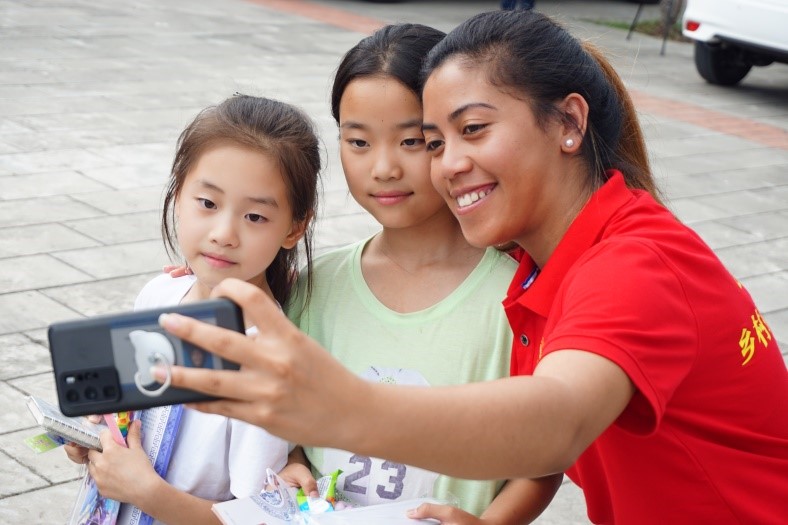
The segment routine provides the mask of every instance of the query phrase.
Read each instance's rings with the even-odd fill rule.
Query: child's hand
[[[479,518],[454,506],[424,503],[413,509],[407,511],[407,517],[411,519],[432,519],[436,520],[443,525],[479,525],[487,523]]]
[[[89,449],[72,442],[68,442],[64,447],[64,450],[71,461],[78,464],[83,464],[88,463],[88,455]]]
[[[127,438],[128,448],[121,446],[114,441],[109,431],[102,431],[101,438],[103,453],[92,449],[88,454],[88,469],[101,495],[116,500],[141,506],[142,502],[156,494],[157,488],[162,480],[154,470],[141,444],[141,421],[134,421],[130,426]]]
[[[295,487],[299,487],[303,489],[304,493],[311,497],[319,497],[316,481],[308,467],[302,463],[292,462],[286,465],[277,475],[291,486]]]
[[[68,442],[64,447],[67,457],[72,461],[79,464],[83,464],[88,463],[88,455],[89,449],[72,442]],[[85,417],[92,423],[101,423],[101,415],[91,415]]]
[[[175,278],[193,274],[190,267],[186,265],[166,265],[162,268],[164,273],[168,273],[171,277]]]

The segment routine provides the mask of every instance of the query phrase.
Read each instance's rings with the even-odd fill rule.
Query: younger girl
[[[343,59],[336,74],[331,98],[333,115],[339,127],[341,162],[352,197],[380,223],[383,229],[374,236],[317,258],[312,276],[316,285],[311,300],[291,303],[288,310],[293,321],[354,372],[370,381],[408,385],[450,385],[496,379],[507,375],[511,334],[499,301],[516,267],[514,260],[498,250],[473,248],[463,237],[458,223],[429,180],[429,157],[424,144],[418,76],[421,63],[430,48],[443,38],[443,32],[417,24],[387,25],[352,48]],[[402,464],[328,448],[305,447],[306,455],[318,477],[342,469],[336,486],[341,498],[355,505],[369,505],[432,495],[458,501],[461,508],[478,515],[485,511],[501,489],[503,480],[459,480]],[[520,522],[531,510],[531,497],[523,497],[512,504],[501,500],[484,517],[497,516],[498,522]],[[534,489],[537,484],[525,480],[510,483],[506,491]],[[550,497],[559,484],[560,476],[543,485]],[[434,517],[449,518],[460,513],[457,509],[442,509]],[[313,483],[308,480],[300,484],[307,490]],[[299,287],[306,289],[307,279],[299,280]]]
[[[254,284],[282,305],[290,297],[292,278],[297,268],[297,243],[303,238],[308,268],[311,264],[310,222],[315,212],[320,161],[318,141],[309,119],[295,108],[278,101],[248,96],[235,96],[205,110],[181,133],[164,202],[162,233],[169,250],[178,251],[194,274],[181,277],[157,276],[143,288],[136,301],[135,309],[151,308],[206,299],[215,285],[229,276]],[[287,444],[258,428],[230,418],[184,409],[169,468],[165,480],[157,475],[140,445],[140,425],[136,421],[128,435],[129,449],[105,440],[103,453],[68,446],[69,456],[78,463],[90,459],[88,467],[102,496],[132,504],[162,523],[218,523],[210,508],[213,503],[257,494],[265,484],[266,468],[281,469],[287,458]]]

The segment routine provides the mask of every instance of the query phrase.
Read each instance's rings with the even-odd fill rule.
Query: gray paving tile
[[[720,220],[721,223],[753,234],[762,239],[771,239],[785,236],[788,223],[788,212],[783,211],[781,212],[770,212]]]
[[[532,523],[539,525],[583,525],[589,523],[585,513],[586,506],[581,489],[566,477],[550,506]]]
[[[27,375],[51,371],[51,360],[48,348],[19,333],[0,335],[0,380],[4,380]]]
[[[29,255],[56,251],[97,246],[99,242],[74,231],[75,228],[52,223],[17,227],[0,228],[0,258]]]
[[[43,346],[48,347],[47,335],[46,328],[38,328],[40,329],[25,330],[18,333],[21,335],[23,335],[28,338],[35,343]]]
[[[723,223],[720,221],[705,221],[692,224],[692,228],[713,250],[718,251],[719,249],[753,243],[763,239],[760,236]]]
[[[105,279],[156,271],[160,270],[162,266],[168,259],[160,241],[142,241],[95,248],[88,248],[56,253],[55,257],[82,271],[91,275],[98,279]]]
[[[49,197],[30,199],[23,199],[11,201],[0,201],[0,228],[38,224],[50,223],[54,221],[61,221],[99,216],[104,213],[95,208],[76,201],[70,197],[61,195]]]
[[[8,117],[8,120],[25,129],[43,133],[62,132],[70,132],[82,130],[88,130],[103,129],[108,135],[117,128],[121,127],[122,121],[111,113],[89,112],[91,113],[78,113],[68,114],[58,113],[38,115],[23,115]],[[94,157],[90,156],[91,161],[98,162]]]
[[[65,149],[61,150],[41,151],[34,152],[15,153],[0,155],[0,174],[30,174],[70,169],[74,166],[90,167],[111,165],[111,161],[99,156],[80,149]]]
[[[669,177],[662,180],[660,186],[667,195],[673,198],[695,197],[713,194],[727,193],[742,190],[768,188],[772,188],[776,186],[788,186],[788,164],[756,167],[745,169],[729,170]]]
[[[5,136],[10,134],[31,132],[31,129],[14,122],[9,119],[2,119],[0,122],[0,137],[3,137],[5,140]]]
[[[47,524],[64,523],[71,510],[78,488],[78,481],[50,486],[24,494],[7,498],[0,499],[0,522],[5,523]],[[0,486],[5,485],[5,480],[1,481]],[[14,479],[11,474],[9,470],[9,478]],[[21,490],[21,487],[14,487]]]
[[[111,111],[116,108],[111,99],[101,96],[91,96],[85,93],[82,97],[65,100],[61,97],[47,97],[40,88],[36,93],[30,93],[26,96],[10,98],[0,98],[0,116],[28,115],[58,113],[69,113],[81,111]]]
[[[764,318],[771,330],[775,339],[777,340],[781,351],[786,357],[788,360],[788,309],[783,309],[764,314]]]
[[[714,206],[697,201],[696,199],[685,198],[671,199],[666,200],[667,207],[683,222],[691,226],[697,222],[721,219],[732,215],[728,210],[721,209]]]
[[[5,513],[1,510],[8,500],[2,499],[8,496],[23,493],[34,489],[43,487],[49,484],[47,480],[33,472],[24,465],[19,463],[0,449],[0,517]],[[13,521],[4,521],[4,523],[21,523]],[[41,501],[37,504],[41,505]]]
[[[5,293],[43,288],[91,280],[93,276],[75,269],[48,255],[33,255],[29,256],[0,260],[0,294]]]
[[[119,165],[108,167],[83,169],[79,172],[89,178],[100,182],[109,187],[121,190],[154,186],[164,187],[169,178],[172,160],[171,155],[166,161],[155,164],[151,163],[127,165]],[[174,150],[174,142],[170,147]]]
[[[371,235],[380,230],[380,225],[375,221],[368,214],[351,215],[339,216],[318,220],[316,224],[314,240],[316,241],[317,253],[321,253],[331,248],[344,245],[354,239],[359,239]]]
[[[157,130],[150,130],[138,128],[110,129],[103,127],[86,127],[83,129],[54,130],[35,131],[29,130],[25,132],[2,135],[2,140],[18,152],[31,152],[51,149],[88,148],[93,146],[97,143],[120,144],[150,142],[161,138],[161,133]],[[118,166],[104,166],[100,169],[112,169]],[[86,168],[78,170],[83,174],[91,169]],[[106,126],[106,121],[102,124]]]
[[[344,215],[354,215],[365,214],[365,211],[353,198],[346,187],[341,188],[343,189],[324,192],[320,205],[323,210],[326,210],[326,217],[330,212],[330,217],[336,217]]]
[[[0,450],[20,464],[50,483],[61,483],[77,479],[80,475],[81,467],[69,460],[61,447],[40,454],[36,453],[24,443],[24,439],[44,433],[42,427],[34,426],[33,428],[16,432],[0,435]],[[31,415],[30,421],[36,424]]]
[[[62,171],[27,175],[8,176],[0,178],[0,200],[27,199],[28,198],[97,191],[107,189],[105,185],[72,171]]]
[[[149,274],[90,282],[90,283],[52,288],[42,291],[43,294],[61,304],[82,315],[87,316],[131,310],[135,299],[139,292],[146,283],[159,272]]]
[[[53,322],[76,317],[76,313],[36,291],[9,293],[0,295],[0,334],[7,334],[44,327]]]
[[[17,153],[21,151],[20,148],[6,141],[0,140],[0,155],[11,153]]]
[[[649,149],[652,154],[663,158],[672,157],[683,157],[688,155],[705,154],[714,154],[722,152],[728,152],[743,151],[761,148],[760,144],[741,138],[728,136],[719,134],[712,138],[705,136],[684,137],[649,141]]]
[[[115,115],[121,126],[132,126],[157,127],[164,132],[161,136],[166,137],[173,137],[173,146],[175,140],[182,129],[191,121],[201,108],[194,107],[190,109],[186,108],[168,109],[150,109],[143,111],[128,110]],[[226,96],[230,96],[233,92],[228,88]]]
[[[696,202],[718,208],[727,212],[727,216],[738,216],[756,213],[788,211],[788,185],[767,189],[761,188],[752,190],[738,191],[715,195],[699,196],[695,198]]]
[[[14,379],[10,379],[6,382],[22,394],[23,398],[30,395],[40,397],[52,403],[57,403],[57,398],[54,380],[54,376],[50,370],[49,372],[39,373],[27,375]],[[23,405],[18,405],[14,403],[11,409],[17,411],[24,416],[27,421],[29,421],[29,410]]]
[[[0,413],[0,435],[17,430],[27,429],[35,424],[25,404],[25,395],[17,390],[9,386],[8,382],[2,381],[0,384],[0,397],[3,409]]]
[[[126,166],[131,165],[159,165],[167,167],[171,164],[175,149],[175,136],[172,141],[166,143],[162,142],[156,143],[128,145],[108,146],[99,148],[95,147],[88,150],[91,153],[112,161],[117,164]]]
[[[113,244],[146,240],[161,239],[160,229],[161,213],[157,210],[138,213],[132,213],[66,222],[65,225],[69,228],[81,233],[104,244]],[[2,241],[0,241],[0,254],[2,254]],[[53,247],[52,251],[61,251]]]
[[[741,279],[741,281],[749,291],[761,312],[767,314],[773,311],[778,311],[788,309],[788,270],[781,270],[780,272]],[[788,340],[788,333],[781,331],[781,327],[776,327],[775,330],[780,341],[784,341]]]
[[[163,198],[163,187],[159,186],[135,188],[121,190],[101,191],[83,194],[77,194],[70,196],[75,200],[102,211],[107,214],[122,214],[160,209]]]
[[[766,274],[773,274],[788,267],[788,236],[783,238],[746,244],[718,249],[716,253],[732,274],[741,280],[750,277]]]
[[[782,151],[772,148],[757,147],[752,149],[737,151],[725,151],[719,152],[714,155],[696,154],[672,157],[660,158],[661,164],[669,170],[679,174],[687,174],[722,171],[737,169],[747,169],[752,167],[782,165],[788,164],[788,151]]]

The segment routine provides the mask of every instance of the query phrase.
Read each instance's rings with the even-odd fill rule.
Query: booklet
[[[321,514],[300,514],[293,516],[278,515],[267,510],[256,498],[252,497],[214,503],[213,511],[224,525],[371,525],[398,525],[435,524],[433,520],[411,520],[405,513],[410,509],[414,509],[423,503],[442,503],[434,498],[421,498],[382,504]]]
[[[406,511],[426,502],[435,503],[444,503],[434,498],[420,498],[345,510],[316,514],[300,511],[296,502],[295,489],[287,486],[278,476],[269,469],[268,474],[269,487],[256,496],[231,500],[214,504],[212,510],[224,525],[396,525],[433,524],[434,520],[415,520],[407,518]]]
[[[172,405],[148,409],[141,411],[142,431],[142,446],[155,470],[162,478],[166,476],[183,410],[183,405]],[[123,504],[120,509],[117,522],[121,525],[149,525],[153,522],[153,518],[133,505]]]
[[[28,396],[27,401],[27,406],[38,424],[50,433],[47,437],[53,440],[57,446],[70,441],[85,447],[101,451],[102,449],[99,437],[100,431],[108,427],[104,425],[91,423],[85,418],[73,418],[63,415],[57,407],[36,396]],[[41,440],[42,436],[36,436],[37,442],[35,446],[36,450],[43,451],[41,447],[45,445]]]
[[[364,524],[389,525],[435,524],[435,520],[424,520],[408,519],[406,512],[417,507],[423,503],[432,503],[441,504],[442,502],[433,498],[418,498],[383,504],[378,504],[365,507],[344,510],[317,515],[310,515],[307,524],[328,525],[360,525]]]
[[[371,525],[400,525],[435,524],[433,520],[421,520],[409,519],[406,515],[407,510],[418,507],[422,503],[442,503],[438,500],[431,498],[421,498],[319,514],[312,514],[284,515],[273,512],[262,504],[260,498],[256,496],[218,503],[213,505],[213,511],[224,525]]]
[[[121,503],[117,501],[101,496],[93,479],[85,467],[83,478],[79,488],[69,520],[67,525],[116,525]]]

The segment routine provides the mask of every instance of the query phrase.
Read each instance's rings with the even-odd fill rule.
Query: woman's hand
[[[88,452],[88,469],[95,482],[99,491],[102,496],[142,507],[141,503],[156,492],[158,484],[163,482],[162,478],[155,472],[141,444],[141,422],[137,420],[131,423],[127,437],[128,449],[116,443],[108,430],[102,432],[100,436],[103,452],[92,450]]]
[[[417,507],[407,512],[407,517],[411,519],[432,519],[436,520],[443,525],[480,525],[490,523],[454,506],[428,503],[423,503]]]
[[[292,442],[335,447],[365,434],[362,421],[358,417],[349,422],[337,417],[331,410],[325,410],[328,399],[345,410],[360,410],[372,401],[369,384],[347,370],[317,343],[300,331],[288,320],[278,307],[260,288],[237,279],[227,279],[214,288],[212,296],[228,297],[242,307],[245,317],[260,330],[253,338],[176,314],[166,314],[159,321],[167,331],[178,337],[199,345],[223,358],[241,364],[239,372],[189,368],[177,366],[171,368],[173,386],[195,390],[221,398],[217,401],[197,403],[193,407],[204,412],[220,414],[266,428],[270,432]],[[167,372],[162,368],[155,371],[157,378],[163,381]]]

